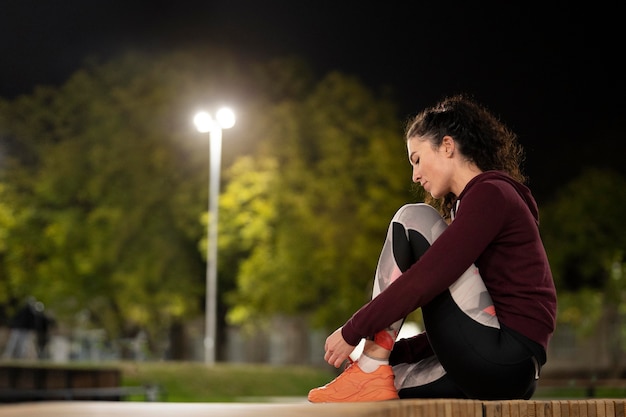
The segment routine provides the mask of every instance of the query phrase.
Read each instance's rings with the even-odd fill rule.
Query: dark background
[[[519,136],[527,151],[526,171],[538,199],[549,199],[560,186],[590,166],[613,167],[624,173],[625,142],[622,127],[624,105],[624,42],[622,14],[615,8],[597,2],[572,5],[486,2],[444,2],[394,1],[381,2],[331,1],[300,1],[184,0],[177,1],[111,0],[0,0],[0,96],[7,99],[30,93],[36,84],[60,85],[90,56],[108,59],[128,49],[165,51],[188,45],[207,43],[222,45],[245,56],[261,60],[292,55],[305,59],[320,76],[334,69],[357,77],[374,91],[391,87],[403,119],[450,93],[470,93],[498,114]]]

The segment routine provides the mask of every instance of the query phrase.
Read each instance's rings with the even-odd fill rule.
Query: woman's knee
[[[405,230],[414,230],[425,236],[431,244],[445,229],[447,225],[435,208],[425,203],[404,204],[396,213],[392,221],[401,224]]]

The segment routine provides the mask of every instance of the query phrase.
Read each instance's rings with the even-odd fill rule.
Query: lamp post
[[[204,341],[205,363],[211,365],[215,364],[216,354],[217,304],[217,248],[218,206],[220,179],[222,133],[223,129],[231,128],[235,123],[235,115],[229,108],[221,108],[216,114],[214,119],[209,113],[202,111],[195,115],[193,121],[199,133],[209,133],[210,139],[209,195],[208,202],[209,220],[207,226],[207,250],[205,306],[205,336]]]

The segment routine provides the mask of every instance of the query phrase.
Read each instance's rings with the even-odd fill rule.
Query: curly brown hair
[[[451,136],[455,141],[460,154],[475,164],[482,171],[497,170],[505,172],[523,184],[527,181],[521,167],[525,157],[523,147],[517,142],[517,135],[513,132],[485,107],[466,95],[460,94],[445,98],[437,104],[422,111],[408,122],[405,135],[407,141],[417,136],[429,140],[435,149],[440,145],[444,136]],[[442,198],[434,199],[427,194],[426,202],[436,207],[448,219],[457,196],[451,193]]]

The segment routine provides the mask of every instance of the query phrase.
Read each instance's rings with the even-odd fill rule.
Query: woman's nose
[[[414,183],[418,183],[421,177],[418,172],[417,168],[415,167],[414,166],[412,173],[412,180]]]

